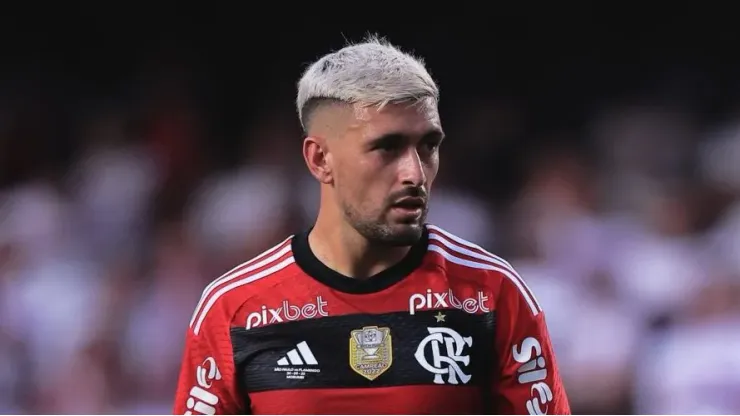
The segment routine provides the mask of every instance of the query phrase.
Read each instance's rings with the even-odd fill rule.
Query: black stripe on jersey
[[[296,321],[249,329],[232,328],[231,333],[236,368],[240,384],[247,393],[285,389],[400,386],[407,385],[474,385],[484,388],[489,385],[496,358],[494,352],[495,312],[472,316],[458,309],[450,310],[420,311],[411,316],[407,311],[382,314],[354,314]]]

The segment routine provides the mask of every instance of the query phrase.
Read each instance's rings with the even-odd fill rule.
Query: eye
[[[404,145],[404,141],[402,136],[397,135],[389,135],[381,138],[377,140],[373,143],[372,150],[376,150],[384,152],[394,152],[399,150]]]
[[[387,142],[385,143],[381,143],[377,145],[375,149],[377,150],[386,151],[392,151],[398,149],[398,145],[393,143],[389,143]]]
[[[432,152],[438,149],[441,144],[441,139],[433,138],[422,141],[421,146],[425,151]]]

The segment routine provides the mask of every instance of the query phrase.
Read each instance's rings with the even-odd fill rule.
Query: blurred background
[[[133,8],[110,4],[33,3],[7,4],[0,16],[0,413],[170,413],[187,322],[205,285],[220,274],[311,223],[317,210],[317,187],[307,173],[300,154],[301,133],[294,107],[295,83],[309,62],[372,30],[425,58],[442,91],[441,113],[447,136],[429,220],[510,260],[533,288],[545,310],[574,413],[740,413],[740,63],[738,51],[740,32],[731,11],[678,5],[631,8],[545,6],[533,9],[497,4],[492,9],[446,5],[430,10],[444,18],[366,7],[345,17],[332,17],[335,9],[312,15],[283,4],[280,12],[175,3]]]

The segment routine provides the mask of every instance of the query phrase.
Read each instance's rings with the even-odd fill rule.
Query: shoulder
[[[448,268],[465,270],[468,275],[483,276],[488,279],[504,279],[517,274],[512,265],[504,259],[490,252],[479,245],[458,236],[436,225],[427,224],[429,243],[428,250],[439,255],[440,259],[440,264]]]
[[[293,235],[253,258],[233,268],[208,284],[203,291],[190,322],[190,329],[196,336],[200,333],[206,321],[217,320],[228,323],[238,308],[251,297],[257,295],[275,285],[275,280],[285,276],[288,269],[295,262],[292,253],[292,244]]]
[[[438,263],[447,273],[449,278],[458,278],[473,279],[486,286],[499,296],[510,296],[517,297],[524,301],[535,317],[542,311],[533,293],[517,270],[505,259],[492,253],[475,243],[464,239],[438,226],[431,224],[426,224],[429,232],[429,243],[428,250],[439,255]]]

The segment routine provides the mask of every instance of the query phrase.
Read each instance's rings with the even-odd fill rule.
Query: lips
[[[423,198],[413,197],[408,197],[410,198],[405,198],[393,204],[393,207],[408,209],[416,209],[425,207],[425,202]]]

